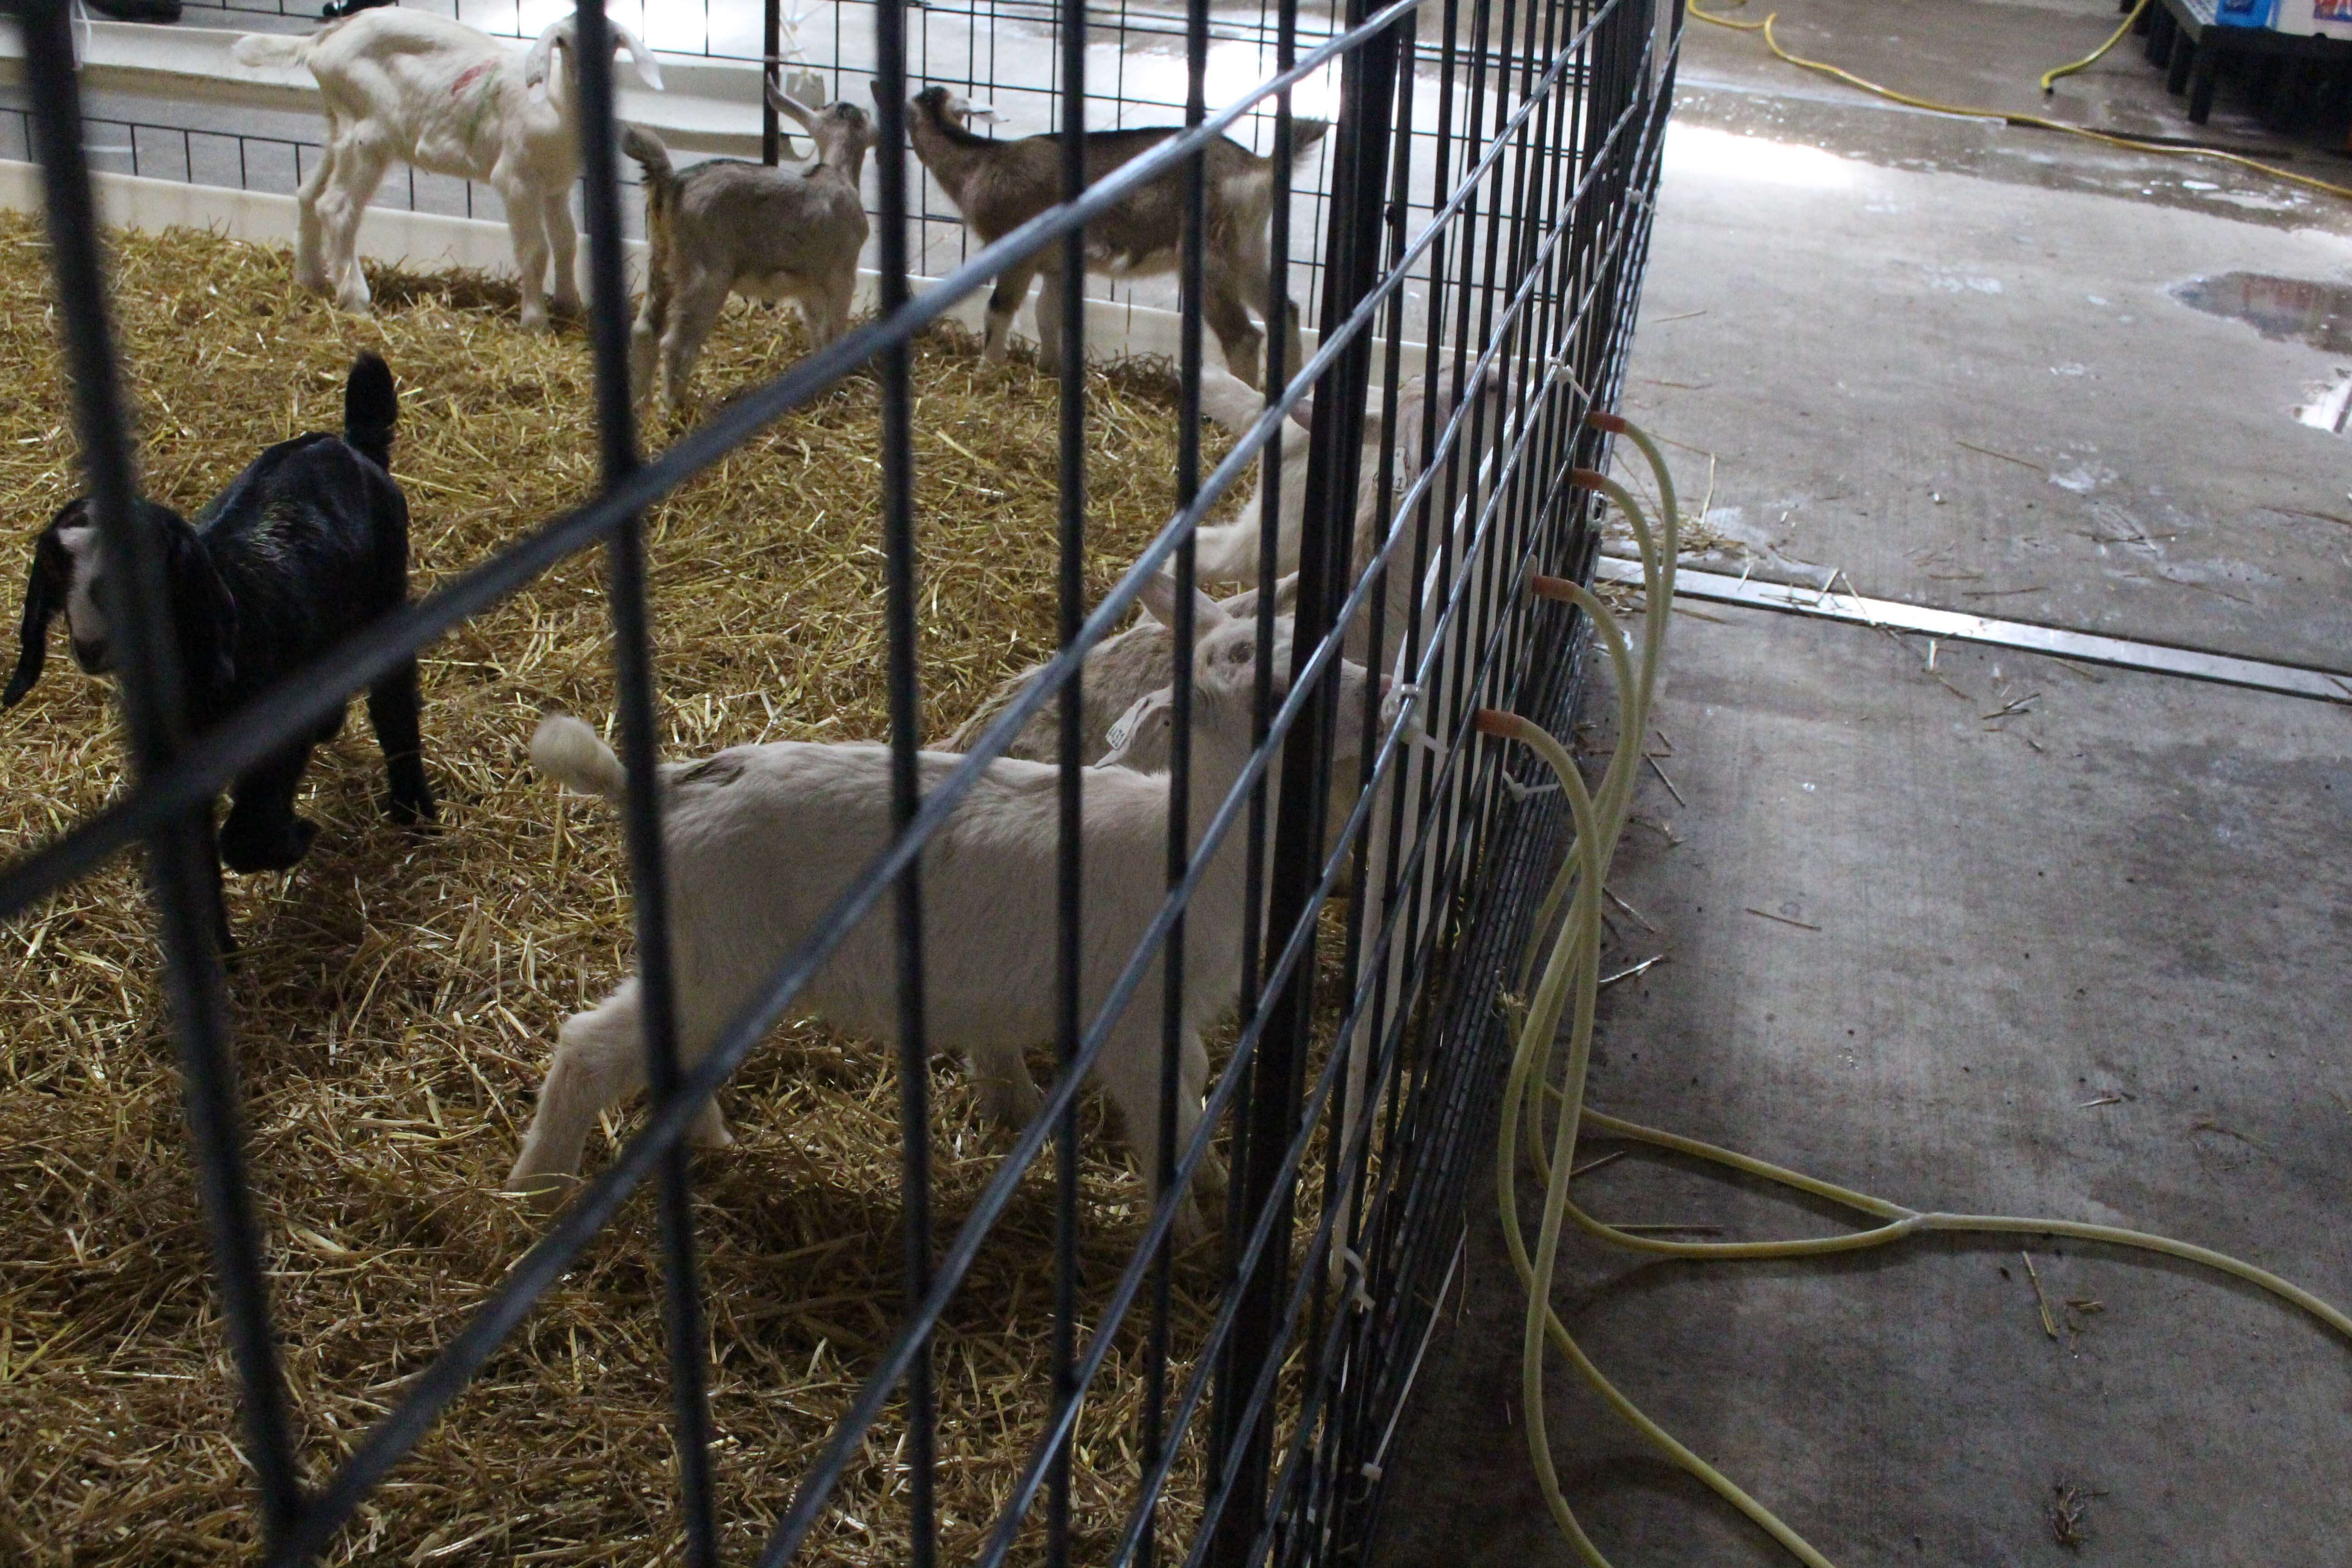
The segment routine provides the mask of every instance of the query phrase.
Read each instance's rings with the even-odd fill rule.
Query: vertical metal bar
[[[894,832],[903,832],[919,807],[920,692],[918,685],[910,351],[902,343],[885,351],[882,361],[883,526],[887,583],[892,814]],[[896,909],[899,989],[899,1072],[907,1310],[913,1312],[931,1289],[933,1258],[929,1123],[929,1067],[919,860],[898,880]],[[878,302],[886,318],[908,300],[907,237],[907,85],[904,6],[886,1],[876,11],[880,203]],[[935,1476],[936,1421],[931,1346],[928,1337],[910,1361],[906,1392],[910,1568],[930,1568],[936,1558]]]
[[[1085,522],[1085,230],[1076,227],[1062,242],[1060,262],[1060,440],[1059,642],[1066,648],[1075,637],[1084,616],[1083,559]],[[1080,1036],[1082,797],[1079,751],[1082,734],[1082,670],[1073,671],[1060,692],[1057,887],[1057,1064],[1066,1073],[1076,1054]],[[1056,1132],[1056,1205],[1052,1376],[1055,1408],[1078,1396],[1075,1377],[1078,1158],[1076,1100],[1073,1096],[1060,1116]],[[1060,136],[1062,199],[1076,201],[1087,184],[1085,101],[1087,0],[1064,0],[1060,9]],[[1056,1445],[1049,1471],[1046,1552],[1049,1568],[1063,1568],[1068,1562],[1073,1425]]]
[[[1284,1309],[1292,1194],[1276,1188],[1277,1172],[1296,1128],[1310,1030],[1315,964],[1296,965],[1274,1005],[1254,1060],[1246,1167],[1234,1186],[1244,1213],[1255,1219],[1273,1205],[1283,1217],[1257,1268],[1242,1281],[1223,1401],[1246,1400],[1271,1357]],[[1389,128],[1397,58],[1397,29],[1391,26],[1344,58],[1321,320],[1335,322],[1352,311],[1373,285],[1382,234]],[[1293,680],[1332,627],[1348,555],[1371,341],[1361,334],[1343,351],[1318,395],[1301,534],[1291,676]],[[1336,664],[1309,696],[1283,748],[1266,927],[1269,947],[1284,942],[1309,912],[1308,899],[1320,868],[1337,685]],[[1228,1442],[1241,1445],[1233,1489],[1217,1521],[1209,1559],[1220,1568],[1247,1568],[1264,1526],[1273,1424],[1264,1414],[1245,1431],[1228,1431]],[[1347,26],[1360,25],[1367,11],[1363,0],[1349,0]]]
[[[1352,1062],[1339,1087],[1323,1196],[1327,1213],[1344,1203],[1348,1224],[1332,1224],[1331,1243],[1363,1269],[1360,1236],[1372,1139],[1368,1112],[1381,1098],[1382,1083],[1374,1074],[1381,1042],[1390,963],[1383,952],[1369,1005],[1343,1039],[1343,1048],[1366,1053],[1372,1061],[1360,1076]],[[1411,188],[1416,17],[1408,17],[1401,27],[1394,151],[1387,216],[1386,268],[1394,270],[1404,249]],[[1389,304],[1383,372],[1382,436],[1370,544],[1377,549],[1394,524],[1391,510],[1396,456],[1402,344],[1406,325],[1404,290],[1399,289]],[[1359,1413],[1362,1379],[1340,1373],[1347,1384],[1333,1393],[1332,1414],[1318,1439],[1317,1469],[1306,1506],[1337,1525],[1336,1510],[1354,1444],[1349,1417]],[[1356,996],[1368,907],[1377,920],[1386,915],[1386,899],[1358,896],[1349,900],[1342,971],[1343,996]],[[1367,606],[1370,625],[1363,663],[1375,673],[1387,668],[1389,576],[1395,568],[1392,558],[1376,574]],[[1355,776],[1369,789],[1381,736],[1378,684],[1369,685]],[[1368,813],[1351,847],[1351,887],[1361,889],[1370,883],[1375,816]],[[1326,1298],[1317,1295],[1307,1343],[1321,1342]],[[1424,368],[1423,402],[1433,410],[1441,400],[1437,382]],[[1361,1140],[1361,1149],[1344,1148],[1339,1134],[1343,1130]],[[1368,1333],[1377,1309],[1360,1327]],[[1383,862],[1384,880],[1393,869]],[[1355,1371],[1353,1356],[1343,1366]]]
[[[160,543],[139,513],[131,438],[121,399],[67,7],[63,0],[24,0],[17,12],[32,103],[26,130],[41,164],[48,240],[79,439],[86,465],[90,500],[108,554],[128,569],[109,576],[109,603],[134,768],[142,780],[168,763],[186,737],[181,675]],[[184,1099],[229,1344],[239,1372],[246,1433],[261,1499],[264,1540],[273,1550],[291,1530],[303,1509],[244,1157],[237,1087],[215,942],[226,936],[209,803],[151,837],[149,864],[169,1005],[181,1046]]]
[[[1182,247],[1180,261],[1180,411],[1176,501],[1180,511],[1192,505],[1201,485],[1200,387],[1203,356],[1202,306],[1205,258],[1205,153],[1194,153],[1186,165]],[[1188,533],[1175,556],[1169,831],[1167,877],[1171,889],[1189,870],[1191,838],[1191,727],[1195,619],[1196,539]],[[1174,1181],[1181,1055],[1185,1040],[1183,995],[1184,922],[1180,912],[1163,947],[1163,1004],[1157,1167],[1152,1173],[1155,1195],[1164,1195]],[[1170,1329],[1171,1257],[1164,1241],[1154,1261],[1148,1338],[1142,1468],[1147,1475],[1161,1458]],[[1193,128],[1205,119],[1205,65],[1209,15],[1208,0],[1186,0],[1187,79],[1185,125]],[[1153,1568],[1158,1508],[1156,1498],[1147,1510],[1136,1560],[1139,1568]]]
[[[635,908],[640,999],[650,1097],[659,1104],[676,1095],[680,1079],[666,868],[661,837],[653,662],[641,518],[633,517],[607,542],[621,759],[630,780],[624,813]],[[629,375],[627,300],[623,265],[612,73],[613,38],[601,0],[579,0],[576,8],[586,225],[590,269],[589,308],[603,479],[608,488],[632,472],[638,461]],[[709,1454],[709,1423],[705,1372],[705,1335],[698,1278],[688,1150],[675,1142],[660,1157],[659,1201],[672,1395],[688,1561],[695,1568],[716,1568],[718,1549]]]
[[[1279,392],[1300,367],[1288,363],[1289,253],[1294,136],[1291,92],[1286,88],[1276,95],[1269,234],[1269,279],[1264,384],[1270,397]],[[1273,647],[1283,439],[1278,430],[1263,449],[1261,459],[1261,509],[1255,639],[1261,649]],[[1250,1383],[1236,1376],[1231,1338],[1219,1352],[1207,1474],[1223,1475],[1241,1407],[1247,1401]],[[1251,785],[1245,848],[1244,908],[1261,910],[1269,841],[1270,784],[1264,772]],[[1244,925],[1240,1006],[1244,1017],[1255,1012],[1260,996],[1263,927],[1253,918]],[[1254,660],[1252,749],[1264,746],[1270,728],[1273,683],[1271,657]],[[1286,73],[1295,64],[1298,0],[1278,0],[1276,74]],[[1241,1254],[1252,1222],[1236,1188],[1229,1188],[1223,1247],[1229,1268]],[[1249,1164],[1250,1122],[1245,1098],[1233,1121],[1230,1169],[1236,1174]],[[1255,1096],[1257,1068],[1254,1058],[1249,1095]]]
[[[782,44],[782,0],[763,0],[763,60],[761,70],[763,87],[779,81]],[[772,167],[780,163],[782,142],[777,111],[762,90],[761,109],[762,163]],[[881,24],[881,11],[877,13],[877,34]]]
[[[1381,964],[1369,1040],[1377,1043],[1409,1026],[1416,994],[1423,901],[1429,880],[1417,872],[1431,858],[1426,819],[1433,765],[1414,760],[1392,770],[1383,877],[1375,908],[1384,910],[1402,894],[1407,902]],[[1439,389],[1453,383],[1442,369],[1448,261],[1452,251],[1442,230],[1430,246],[1427,344],[1423,358],[1425,388],[1420,438],[1425,464],[1433,449],[1440,422]],[[1441,20],[1437,121],[1433,146],[1433,209],[1448,193],[1454,139],[1454,94],[1460,29],[1457,0],[1445,0]],[[1433,479],[1416,510],[1410,582],[1414,584],[1401,633],[1407,673],[1420,668],[1426,583],[1432,561],[1430,529],[1439,494],[1446,489]],[[1389,1098],[1381,1146],[1402,1148],[1398,1129],[1410,1074],[1400,1058],[1397,1086]],[[1351,1392],[1353,1425],[1360,1429],[1366,1422],[1379,1391],[1370,1378],[1360,1374]],[[1360,1247],[1370,1274],[1381,1276],[1386,1229]],[[1414,812],[1412,865],[1404,864],[1405,816]],[[1339,1485],[1344,1488],[1358,1473],[1343,1450]],[[1349,1521],[1345,1510],[1333,1523],[1344,1538]],[[1361,1331],[1370,1342],[1379,1324],[1368,1321]],[[1448,473],[1458,471],[1459,456],[1448,459]],[[1392,990],[1397,1016],[1389,1016]]]

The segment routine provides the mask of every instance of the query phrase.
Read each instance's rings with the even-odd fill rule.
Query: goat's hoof
[[[1176,1210],[1172,1226],[1172,1237],[1176,1250],[1181,1253],[1190,1252],[1214,1239],[1214,1232],[1203,1216],[1197,1204],[1188,1195]]]
[[[315,837],[316,825],[299,817],[291,817],[277,832],[265,838],[224,831],[220,842],[220,860],[231,870],[241,874],[289,870],[303,858]]]
[[[732,1146],[737,1141],[728,1125],[715,1100],[706,1102],[687,1131],[686,1142],[697,1149],[718,1150]]]
[[[1222,1199],[1228,1193],[1228,1176],[1223,1162],[1213,1152],[1207,1152],[1196,1170],[1192,1185],[1194,1191],[1209,1197]]]
[[[436,800],[429,792],[420,798],[394,793],[383,797],[382,808],[386,817],[399,826],[427,833],[438,830],[438,811]]]
[[[982,1079],[977,1083],[982,1111],[989,1121],[999,1128],[1015,1131],[1026,1126],[1043,1106],[1043,1100],[1033,1084],[1027,1087],[1002,1079]]]

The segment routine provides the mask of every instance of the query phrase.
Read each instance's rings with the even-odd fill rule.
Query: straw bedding
[[[580,556],[425,657],[426,763],[446,806],[440,833],[412,837],[377,815],[382,766],[362,715],[315,757],[303,810],[322,830],[294,873],[230,879],[231,920],[246,949],[230,985],[257,1205],[305,1473],[320,1480],[536,1236],[536,1221],[497,1191],[561,1017],[601,997],[632,963],[617,820],[530,776],[523,742],[542,706],[604,720],[611,706],[601,561]],[[219,1562],[254,1538],[247,1467],[134,860],[121,860],[0,934],[0,1559],[37,1563]],[[339,422],[341,380],[356,349],[380,349],[404,390],[395,466],[410,497],[420,594],[592,489],[596,463],[584,337],[521,334],[510,289],[475,277],[381,274],[376,317],[343,317],[291,290],[286,253],[181,233],[116,240],[117,323],[150,493],[193,510],[266,443]],[[758,1052],[725,1097],[740,1146],[696,1162],[722,1521],[734,1558],[761,1540],[889,1332],[900,1301],[896,1087],[887,1048],[794,1026]],[[886,728],[876,384],[860,377],[770,429],[649,521],[666,752],[686,756],[758,738],[879,738]],[[344,1534],[339,1561],[647,1563],[677,1544],[657,1245],[642,1193]],[[932,734],[944,734],[997,680],[1052,647],[1055,390],[1030,366],[983,367],[970,339],[950,330],[919,343],[916,369],[924,677]],[[967,1555],[1010,1487],[1045,1405],[1053,1208],[1049,1165],[1033,1171],[946,1321],[937,1352],[943,1545]],[[0,504],[11,615],[33,533],[78,487],[38,226],[0,218]],[[105,691],[54,656],[43,685],[0,721],[0,843],[12,852],[62,829],[120,786],[117,739]],[[1089,590],[1100,594],[1171,511],[1175,419],[1148,374],[1091,378]],[[1129,1322],[1079,1426],[1075,1486],[1077,1554],[1102,1555],[1128,1506],[1144,1392],[1141,1312]],[[808,1560],[892,1563],[903,1555],[902,1426],[895,1410],[878,1426]],[[1146,1194],[1088,1100],[1081,1237],[1084,1291],[1099,1304],[1137,1235]],[[942,1237],[967,1212],[1005,1144],[982,1124],[958,1068],[934,1070],[937,1204]],[[736,307],[713,339],[697,383],[712,398],[780,369],[801,346],[787,316]],[[1176,1276],[1173,1386],[1213,1308],[1212,1264],[1193,1258]],[[1198,1510],[1198,1454],[1187,1454],[1164,1519],[1178,1531]]]

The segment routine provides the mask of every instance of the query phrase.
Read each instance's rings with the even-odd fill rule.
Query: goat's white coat
[[[489,184],[505,205],[521,285],[523,325],[535,331],[547,325],[550,275],[556,309],[577,310],[576,234],[569,202],[580,171],[575,23],[569,17],[551,23],[525,54],[455,20],[411,9],[368,9],[304,37],[248,34],[233,46],[236,59],[254,68],[307,64],[320,87],[327,124],[324,152],[298,191],[297,284],[334,297],[345,310],[366,311],[372,296],[354,254],[358,226],[366,205],[393,162]],[[660,88],[659,67],[635,37],[615,24],[613,36],[647,88]]]
[[[783,742],[734,748],[699,763],[667,765],[663,784],[682,1058],[696,1060],[891,837],[887,747]],[[989,1111],[1001,1122],[1025,1122],[1042,1102],[1021,1053],[1054,1038],[1057,768],[1007,759],[991,765],[922,855],[927,1026],[933,1045],[966,1052]],[[1164,898],[1169,801],[1167,778],[1108,765],[1083,772],[1081,1018],[1092,1020]],[[509,1186],[531,1191],[577,1173],[584,1138],[602,1109],[644,1084],[638,983],[632,978],[601,1006],[567,1019]],[[1181,1145],[1198,1125],[1208,1068],[1200,1033],[1231,1005],[1239,984],[1246,857],[1238,833],[1220,847],[1188,909],[1176,1133]],[[1202,599],[1193,704],[1192,841],[1230,792],[1249,755],[1255,631]],[[897,958],[890,900],[885,899],[859,922],[799,996],[798,1010],[851,1032],[888,1039],[898,1029]],[[1157,1166],[1162,967],[1155,962],[1106,1040],[1096,1074],[1122,1113],[1128,1142],[1146,1174]],[[626,789],[612,752],[580,721],[557,716],[543,722],[531,752],[540,768],[575,788],[611,796]],[[1342,745],[1362,710],[1366,671],[1343,667]],[[924,752],[920,788],[934,789],[962,759]],[[715,1105],[696,1130],[701,1142],[727,1140]],[[1178,1217],[1188,1240],[1205,1231],[1189,1201]],[[1286,644],[1276,645],[1277,686],[1288,662]]]

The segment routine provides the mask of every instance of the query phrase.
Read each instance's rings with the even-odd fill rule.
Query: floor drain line
[[[2352,674],[1995,618],[1833,591],[1677,567],[1675,581],[1675,596],[1753,607],[2010,648],[2067,659],[2219,683],[2342,704],[2352,704]],[[1597,563],[1596,577],[1604,582],[1639,585],[1643,578],[1638,563],[1603,555]]]

